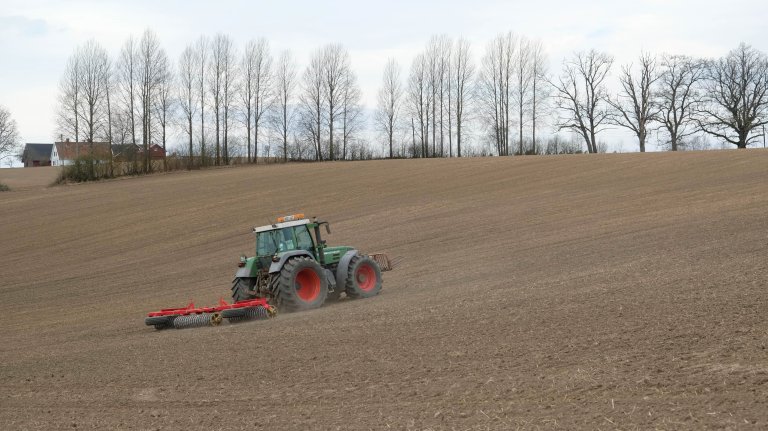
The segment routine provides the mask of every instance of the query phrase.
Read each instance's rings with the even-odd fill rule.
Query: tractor
[[[241,256],[232,286],[232,297],[235,303],[260,298],[264,298],[282,310],[293,311],[306,310],[320,307],[327,301],[339,299],[342,292],[351,299],[373,297],[382,289],[382,271],[390,270],[392,266],[386,254],[361,254],[351,246],[328,246],[321,235],[321,227],[330,235],[329,222],[318,220],[315,216],[310,220],[300,213],[278,218],[274,224],[253,228],[256,239],[256,248],[254,257]]]

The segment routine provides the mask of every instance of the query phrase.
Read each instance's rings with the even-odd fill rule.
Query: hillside
[[[176,173],[90,184],[25,189],[0,194],[0,300],[4,335],[0,358],[0,429],[346,429],[685,428],[768,427],[768,319],[768,152],[761,150],[720,152],[392,161],[277,165]],[[227,296],[240,253],[253,254],[251,227],[299,210],[331,221],[330,244],[350,244],[366,251],[385,251],[404,260],[396,270],[385,274],[384,291],[374,299],[342,302],[309,312],[280,315],[272,321],[158,333],[142,324],[146,311],[185,303],[192,299],[204,306]]]

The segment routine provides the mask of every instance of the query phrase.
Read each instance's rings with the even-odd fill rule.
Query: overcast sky
[[[424,47],[430,36],[439,34],[470,39],[475,56],[479,57],[487,42],[500,32],[511,31],[532,38],[540,38],[548,50],[552,71],[557,71],[564,57],[575,51],[593,48],[606,51],[615,56],[617,66],[630,61],[643,50],[655,53],[671,53],[707,57],[721,56],[742,41],[768,53],[768,4],[765,0],[695,1],[684,0],[584,1],[562,0],[530,1],[454,0],[406,1],[394,0],[370,2],[360,1],[199,1],[195,0],[67,1],[0,0],[0,104],[10,109],[25,142],[52,142],[55,135],[55,105],[58,82],[67,58],[77,45],[93,37],[115,55],[130,34],[139,37],[145,28],[153,28],[174,63],[185,46],[201,35],[229,34],[240,48],[251,38],[267,37],[274,51],[290,48],[303,68],[314,49],[326,43],[339,42],[348,48],[364,94],[363,101],[368,108],[373,108],[384,64],[390,56],[399,60],[405,76],[413,56]]]

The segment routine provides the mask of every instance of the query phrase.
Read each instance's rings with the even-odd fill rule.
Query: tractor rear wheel
[[[290,311],[306,310],[322,306],[328,295],[328,288],[327,281],[323,274],[323,268],[314,260],[308,257],[298,257],[290,260],[284,265],[280,273],[273,275],[279,278],[277,282],[277,291],[280,305]]]
[[[345,291],[347,296],[354,299],[371,297],[376,295],[381,291],[382,285],[382,279],[381,270],[377,262],[367,256],[357,255],[351,259],[348,269],[348,273],[346,279]]]
[[[255,280],[252,278],[236,278],[233,283],[231,288],[233,301],[236,302],[247,300],[255,298],[255,295],[253,291],[253,287],[255,286]]]

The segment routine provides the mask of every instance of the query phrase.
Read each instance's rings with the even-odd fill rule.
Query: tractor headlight
[[[271,261],[276,263],[280,261],[280,257],[277,255],[273,255],[272,259],[273,260]]]

